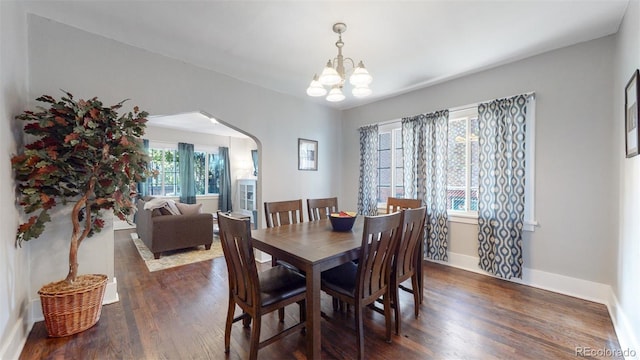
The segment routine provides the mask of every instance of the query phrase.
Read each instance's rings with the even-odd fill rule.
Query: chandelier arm
[[[349,72],[353,72],[353,71],[356,67],[355,62],[352,58],[348,57],[344,58],[343,59],[344,63],[345,62],[349,61],[351,64],[351,68]],[[346,73],[345,74],[346,76]]]

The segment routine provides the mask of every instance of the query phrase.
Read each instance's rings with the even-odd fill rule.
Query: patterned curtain
[[[229,151],[228,147],[220,147],[219,152],[221,163],[220,185],[219,194],[218,206],[218,210],[223,212],[232,211],[231,177],[230,172],[230,166]]]
[[[522,278],[522,231],[524,219],[525,181],[525,128],[528,102],[534,95],[520,95],[512,98],[498,100],[478,105],[479,137],[479,198],[478,209],[479,268],[504,279]]]
[[[137,183],[137,194],[139,198],[145,197],[145,196],[149,195],[149,189],[151,182],[151,178],[147,178],[142,181]],[[145,154],[149,155],[149,140],[147,139],[143,139],[142,144],[143,149],[145,153]]]
[[[377,215],[377,168],[378,146],[378,125],[371,125],[359,128],[360,136],[360,169],[358,199],[358,213],[363,215],[372,216]]]
[[[448,261],[447,249],[448,245],[447,190],[447,154],[448,132],[448,109],[428,114],[424,114],[402,119],[403,156],[404,160],[404,180],[405,198],[418,198],[427,206],[427,220],[425,236],[424,257],[434,260]]]
[[[194,164],[194,145],[186,143],[179,143],[178,146],[179,171],[180,183],[180,202],[187,204],[196,204],[196,198]]]

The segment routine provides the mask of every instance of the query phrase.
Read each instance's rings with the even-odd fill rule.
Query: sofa
[[[139,237],[153,254],[155,259],[159,259],[162,252],[204,245],[207,250],[210,250],[213,239],[213,214],[209,213],[179,214],[175,215],[169,214],[163,209],[145,209],[145,205],[147,200],[137,199],[136,228]]]

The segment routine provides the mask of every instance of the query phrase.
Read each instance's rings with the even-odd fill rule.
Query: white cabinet
[[[251,222],[255,224],[254,215],[255,217],[257,212],[256,203],[256,179],[237,179],[238,187],[238,201],[239,207],[238,212],[247,215],[251,217]]]

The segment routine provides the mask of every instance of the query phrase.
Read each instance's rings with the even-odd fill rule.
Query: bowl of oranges
[[[341,212],[331,213],[329,217],[334,231],[350,231],[354,224],[357,216],[356,212],[352,212],[340,211]]]

